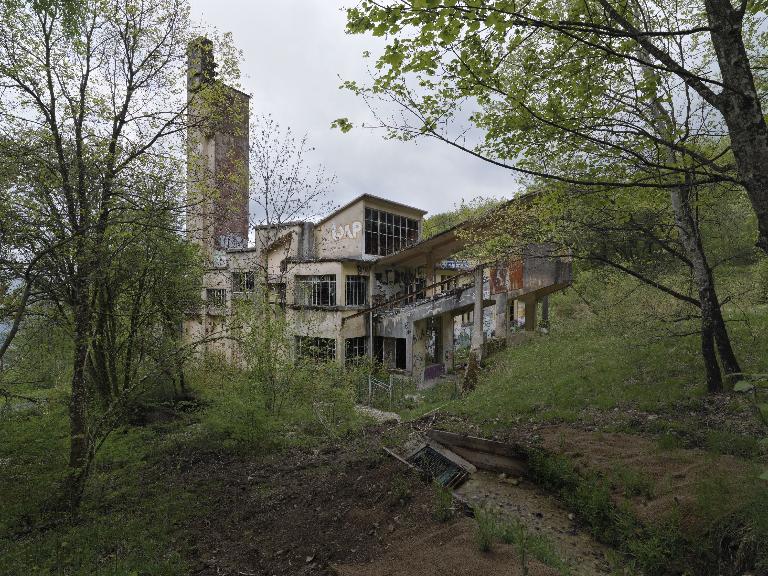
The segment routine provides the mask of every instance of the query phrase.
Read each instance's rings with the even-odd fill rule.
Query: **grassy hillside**
[[[649,289],[620,277],[604,284],[591,275],[582,275],[572,288],[551,298],[551,331],[489,357],[475,392],[445,405],[436,425],[471,431],[533,446],[532,472],[539,482],[559,495],[596,537],[624,553],[629,564],[644,574],[739,574],[746,569],[768,574],[768,552],[762,544],[768,540],[768,482],[759,476],[768,468],[768,433],[749,395],[733,393],[707,396],[694,318],[687,318],[691,312]],[[725,310],[736,352],[746,374],[768,374],[768,310],[758,270],[754,267],[733,268],[721,275],[722,292],[730,300]]]
[[[548,335],[536,335],[524,344],[503,351],[492,358],[478,390],[451,410],[483,422],[494,422],[499,426],[514,424],[524,417],[543,421],[576,420],[590,412],[634,409],[642,411],[663,411],[704,398],[706,393],[695,318],[688,318],[696,309],[679,305],[657,291],[626,279],[615,278],[609,283],[601,283],[597,277],[583,275],[572,288],[551,297],[551,329]],[[724,275],[722,291],[732,299],[724,309],[733,343],[744,372],[752,374],[768,373],[768,303],[762,302],[754,268],[735,268]]]

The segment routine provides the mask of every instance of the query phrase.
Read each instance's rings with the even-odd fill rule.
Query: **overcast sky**
[[[356,128],[346,134],[330,129],[331,122],[338,117],[348,117],[357,125],[371,118],[365,105],[351,93],[338,89],[342,79],[364,80],[367,74],[362,52],[369,49],[375,56],[382,42],[369,36],[349,36],[344,33],[345,16],[341,6],[353,4],[355,0],[191,0],[195,20],[224,32],[232,32],[235,45],[243,51],[242,73],[243,88],[252,96],[251,114],[269,113],[283,126],[289,126],[298,134],[306,133],[315,149],[313,160],[322,164],[338,178],[334,201],[340,205],[362,193],[371,193],[416,206],[433,213],[449,210],[463,199],[469,200],[478,196],[510,197],[515,189],[515,181],[510,172],[487,164],[438,142],[423,140],[417,143],[384,140],[382,133]]]

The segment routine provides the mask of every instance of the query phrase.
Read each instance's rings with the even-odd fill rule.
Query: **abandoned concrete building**
[[[190,150],[208,170],[206,186],[217,191],[206,198],[199,186],[191,186],[187,222],[188,238],[200,245],[208,261],[201,290],[205,305],[186,319],[184,330],[189,340],[204,340],[209,334],[225,334],[234,302],[267,283],[274,305],[284,307],[296,354],[345,363],[366,356],[379,360],[387,369],[411,375],[417,380],[432,379],[454,368],[454,352],[464,330],[473,349],[480,351],[487,338],[507,339],[514,327],[535,331],[537,305],[550,293],[569,285],[572,271],[568,259],[550,257],[547,246],[527,246],[523,255],[510,264],[485,266],[455,258],[467,246],[458,226],[429,238],[423,238],[424,210],[365,193],[317,221],[296,221],[249,226],[248,161],[248,96],[225,87],[233,104],[232,113],[212,130],[190,133]],[[189,90],[194,91],[202,82],[216,82],[205,68],[213,66],[210,47],[204,40],[190,48]],[[205,348],[231,358],[237,354],[231,341],[224,337],[207,342]]]

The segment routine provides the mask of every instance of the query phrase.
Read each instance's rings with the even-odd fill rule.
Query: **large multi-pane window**
[[[367,343],[368,339],[365,335],[360,337],[354,337],[345,339],[345,363],[350,364],[355,362],[367,355]]]
[[[314,275],[310,276],[295,276],[296,288],[295,301],[297,305],[312,306],[336,306],[336,275]]]
[[[382,256],[404,249],[418,241],[418,220],[413,219],[379,210],[370,208],[365,208],[365,254]]]
[[[363,306],[367,304],[368,280],[367,276],[355,275],[350,275],[346,277],[346,282],[345,301],[347,306]]]
[[[326,338],[303,336],[296,336],[296,351],[299,358],[308,359],[319,362],[329,362],[336,359],[336,340],[332,338]]]
[[[233,271],[232,276],[233,294],[243,294],[253,292],[255,288],[256,275],[254,271]]]

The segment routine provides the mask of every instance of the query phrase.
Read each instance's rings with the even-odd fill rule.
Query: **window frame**
[[[299,306],[318,307],[333,307],[337,306],[338,299],[337,286],[337,278],[336,274],[327,274],[323,275],[297,275],[293,278],[295,283],[294,290],[294,303]]]
[[[365,255],[385,256],[402,250],[418,242],[419,236],[419,220],[374,208],[366,207],[364,217],[364,251]]]
[[[368,293],[369,285],[368,276],[364,275],[346,275],[345,280],[345,305],[353,307],[365,307],[368,303]]]
[[[252,293],[255,291],[256,283],[256,272],[252,270],[236,270],[232,272],[232,289],[233,295],[243,295]]]
[[[227,307],[227,288],[206,288],[206,303],[208,307],[222,309]]]
[[[296,354],[298,359],[310,360],[323,363],[336,361],[337,357],[337,344],[335,338],[329,338],[309,336],[301,336],[297,335],[295,340],[296,344]]]
[[[361,336],[359,337],[345,338],[344,345],[345,343],[345,364],[347,365],[355,363],[368,356],[368,342],[369,338],[366,336]]]

